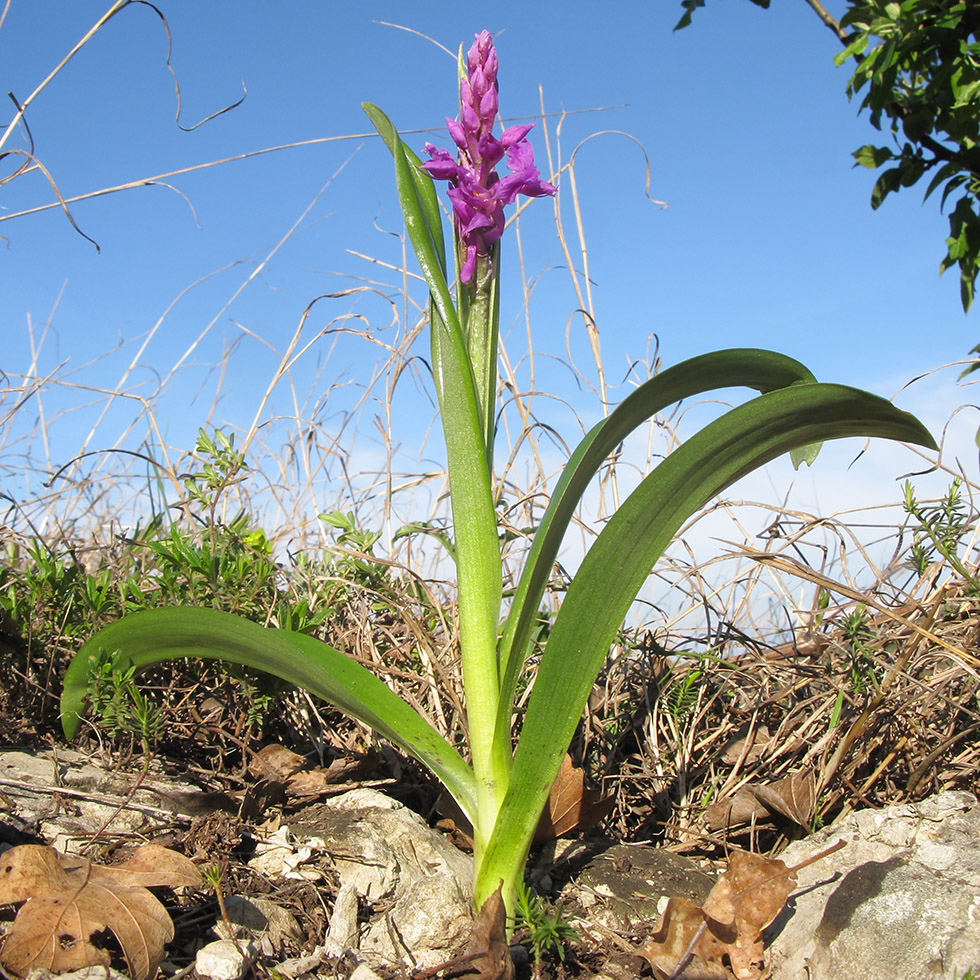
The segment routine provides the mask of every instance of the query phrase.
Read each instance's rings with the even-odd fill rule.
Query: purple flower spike
[[[490,32],[484,31],[477,35],[467,55],[467,76],[460,80],[460,112],[458,121],[447,120],[448,131],[459,151],[458,162],[445,150],[426,143],[425,149],[431,159],[421,167],[434,179],[449,181],[456,231],[462,253],[460,279],[468,284],[473,278],[478,258],[488,258],[491,245],[500,238],[504,225],[504,207],[512,203],[520,193],[532,198],[556,193],[555,187],[542,179],[534,164],[532,148],[525,138],[534,124],[513,126],[504,131],[499,139],[492,134],[498,108],[497,91],[497,57]],[[504,157],[511,172],[501,179],[494,168]]]

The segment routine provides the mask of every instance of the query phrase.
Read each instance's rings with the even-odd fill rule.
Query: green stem
[[[460,651],[467,710],[468,732],[476,783],[477,811],[474,823],[474,861],[478,868],[509,781],[510,757],[494,751],[494,731],[499,699],[499,674],[497,658],[497,638],[502,588],[502,564],[490,483],[486,446],[478,420],[479,410],[473,396],[472,377],[466,353],[454,343],[437,308],[431,304],[431,347],[437,393],[445,435],[456,554],[460,632]]]
[[[474,289],[460,283],[461,294],[469,294],[467,303],[461,305],[466,343],[477,391],[477,399],[481,412],[481,426],[487,450],[487,466],[492,476],[492,465],[496,400],[499,297],[497,286],[499,270],[499,242],[494,244],[490,256],[477,258]]]

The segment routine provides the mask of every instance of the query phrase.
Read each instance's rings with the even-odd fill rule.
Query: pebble
[[[248,968],[246,959],[234,941],[225,939],[210,943],[198,950],[195,962],[195,969],[199,976],[210,978],[210,980],[241,980]],[[249,947],[243,946],[244,952],[250,952]]]

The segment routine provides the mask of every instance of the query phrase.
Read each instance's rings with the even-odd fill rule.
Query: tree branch
[[[846,40],[847,36],[840,26],[839,22],[831,15],[819,0],[804,0],[814,11],[821,20],[835,35],[842,44],[846,44]]]

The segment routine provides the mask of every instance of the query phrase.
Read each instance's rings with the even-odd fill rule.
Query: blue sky
[[[665,364],[720,346],[766,346],[799,357],[820,377],[891,395],[914,376],[962,358],[980,337],[976,315],[963,316],[954,274],[938,278],[947,221],[915,188],[870,211],[871,172],[853,169],[850,152],[865,142],[886,142],[844,97],[848,71],[832,64],[840,45],[802,0],[779,0],[766,12],[743,0],[714,0],[684,32],[671,31],[682,11],[676,1],[495,3],[481,20],[471,4],[295,2],[164,2],[183,101],[182,122],[190,124],[248,93],[242,105],[188,134],[174,125],[175,93],[165,66],[166,36],[154,11],[134,5],[120,13],[42,94],[27,114],[36,154],[66,197],[280,144],[331,137],[328,141],[169,178],[174,189],[144,187],[72,205],[79,227],[101,245],[101,255],[55,210],[1,222],[3,369],[12,375],[56,373],[64,382],[44,402],[53,466],[78,450],[119,444],[133,403],[117,404],[103,420],[97,387],[115,387],[142,340],[185,289],[203,278],[166,314],[125,383],[134,394],[147,394],[178,362],[183,365],[160,402],[157,419],[169,444],[187,449],[207,413],[221,352],[237,344],[213,419],[247,430],[268,378],[307,304],[315,297],[376,281],[398,286],[398,275],[352,253],[401,266],[400,223],[388,154],[370,132],[358,103],[373,100],[404,130],[431,130],[407,137],[419,150],[426,139],[444,140],[442,117],[456,113],[455,64],[439,47],[386,21],[430,36],[452,50],[483,27],[495,32],[500,61],[500,105],[508,121],[540,114],[539,85],[552,130],[562,110],[562,157],[600,129],[628,132],[649,154],[651,197],[670,203],[662,210],[644,196],[644,154],[624,135],[596,136],[578,150],[576,171],[595,305],[613,401],[628,393],[629,364],[648,355],[654,334]],[[23,100],[109,4],[84,0],[14,0],[0,32],[4,88]],[[562,358],[569,329],[571,356],[586,364],[587,346],[548,204],[536,201],[521,220],[524,271],[536,281],[529,308],[536,349]],[[362,343],[345,335],[316,341],[295,377],[312,392],[311,413],[326,387],[355,391],[374,358]],[[972,394],[955,386],[957,367],[915,385],[899,402],[937,426]],[[889,449],[845,472],[855,492],[886,493],[915,460]],[[359,294],[318,304],[304,342],[332,317],[364,314],[377,326],[392,314],[386,299]],[[516,243],[506,245],[503,322],[519,349],[525,331]],[[567,371],[542,360],[537,382],[554,388],[586,423],[598,416],[595,395],[572,384]],[[50,187],[37,172],[5,186],[0,217],[52,201]],[[968,476],[976,476],[975,409],[959,415],[954,439]],[[298,228],[252,280],[248,275],[308,209]],[[545,177],[549,164],[540,123],[530,136]],[[758,485],[779,498],[794,477],[781,475]],[[563,177],[563,221],[574,225],[569,181]],[[821,485],[826,495],[842,486],[832,461]],[[295,409],[288,390],[273,399],[282,412]],[[551,424],[568,424],[569,413],[557,405]],[[33,417],[22,410],[8,426],[26,426]],[[361,418],[370,443],[371,411]]]

